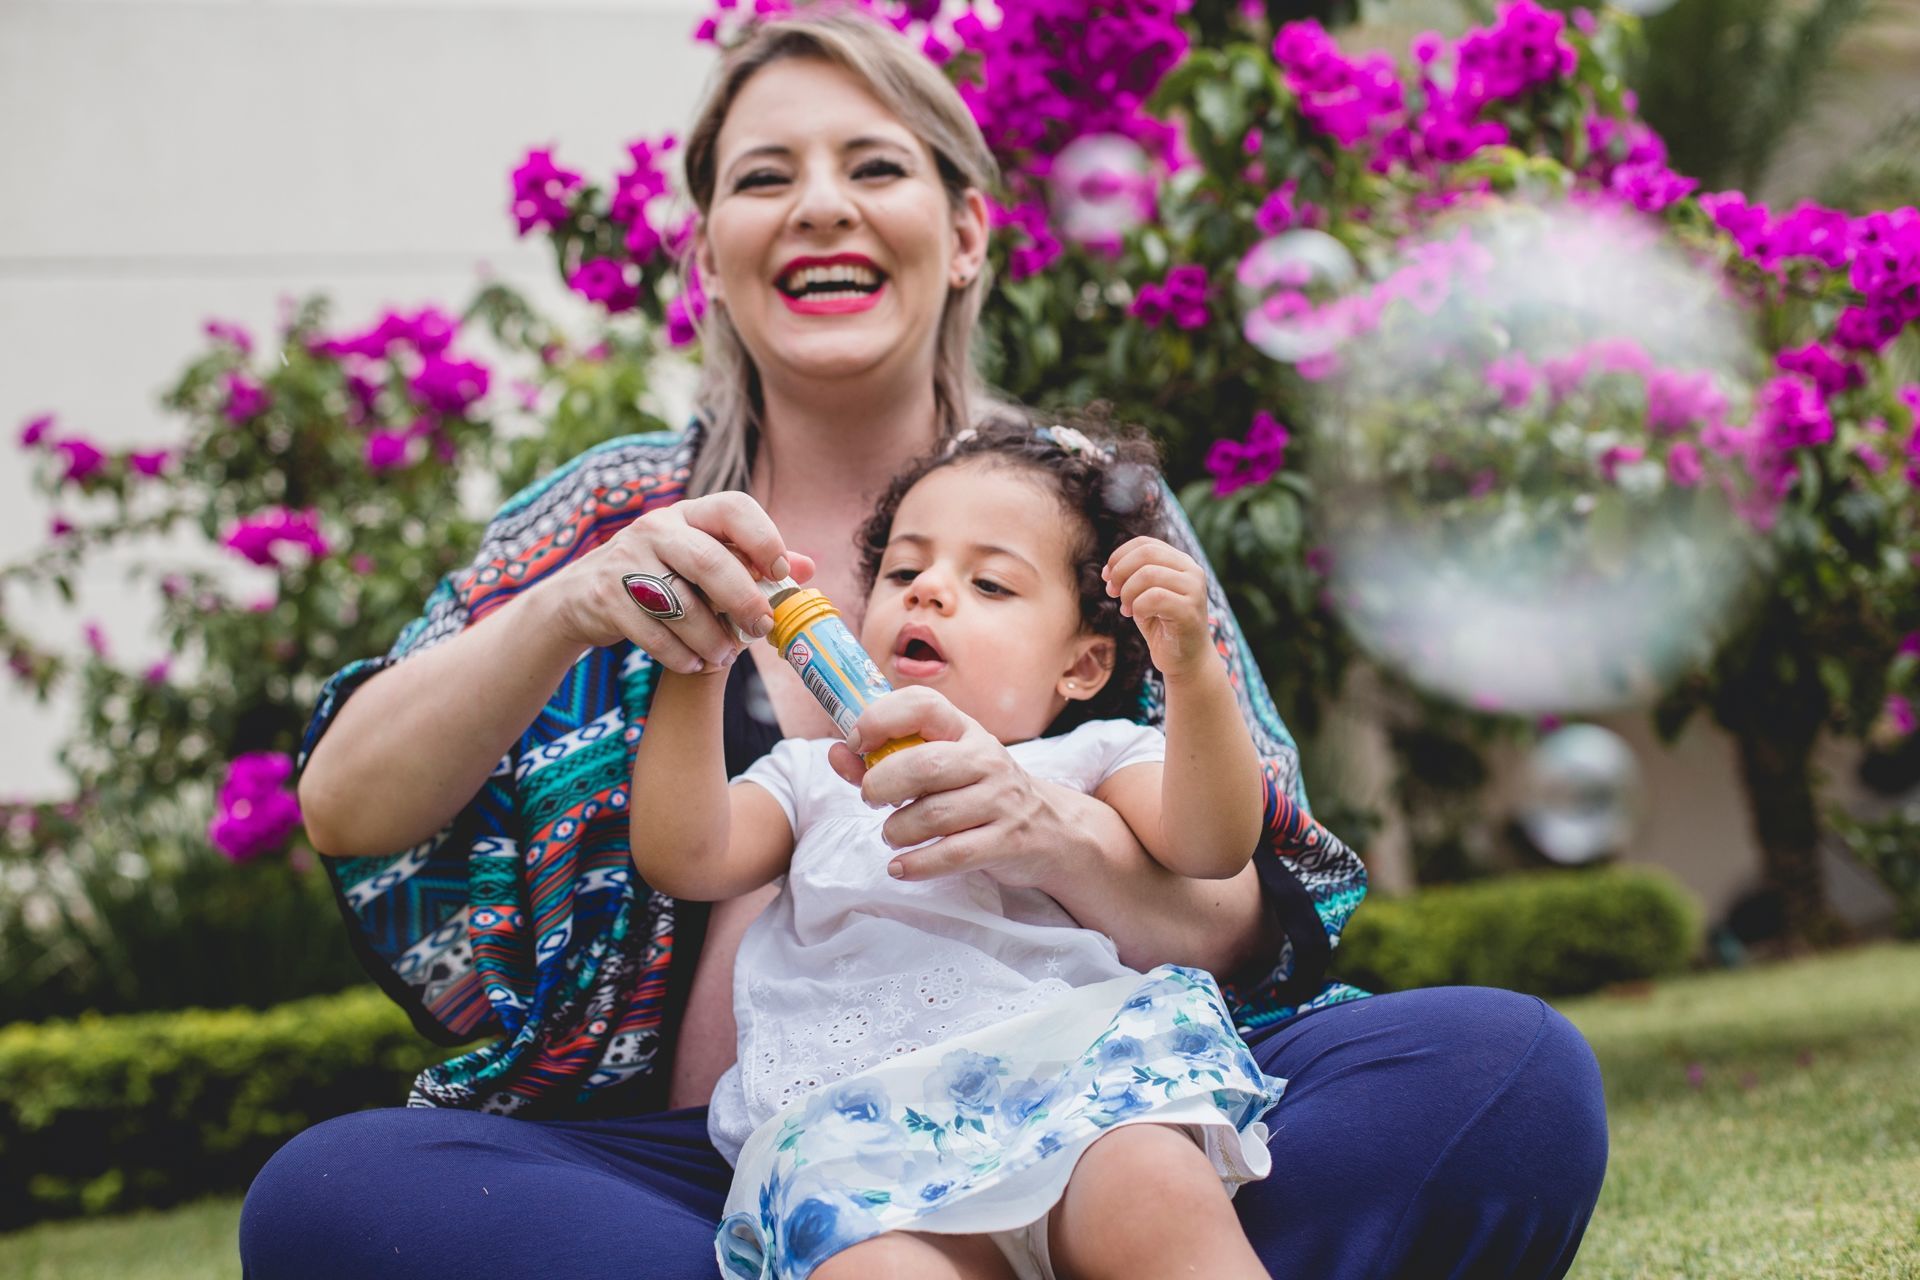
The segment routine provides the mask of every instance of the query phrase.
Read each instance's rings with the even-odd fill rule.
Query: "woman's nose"
[[[817,231],[827,227],[839,230],[851,228],[858,219],[857,209],[843,183],[834,174],[817,172],[802,179],[798,196],[792,215],[792,223],[801,231]]]

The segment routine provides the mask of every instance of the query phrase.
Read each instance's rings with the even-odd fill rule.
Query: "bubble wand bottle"
[[[845,738],[850,736],[856,720],[872,702],[893,689],[826,596],[818,589],[800,587],[790,576],[777,582],[761,580],[757,583],[773,608],[773,627],[768,639],[799,676]],[[915,734],[886,742],[862,756],[869,768],[895,752],[926,741]]]

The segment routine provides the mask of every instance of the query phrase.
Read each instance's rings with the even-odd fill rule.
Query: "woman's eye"
[[[892,177],[903,176],[905,172],[904,168],[896,162],[889,160],[870,160],[855,170],[855,177],[887,176]]]
[[[735,191],[743,190],[753,187],[766,186],[785,181],[785,175],[776,171],[761,170],[750,172],[736,180]]]

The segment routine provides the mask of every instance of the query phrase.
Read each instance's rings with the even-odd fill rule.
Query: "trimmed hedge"
[[[47,1216],[165,1206],[211,1193],[240,1191],[286,1139],[326,1118],[369,1107],[402,1104],[413,1075],[453,1052],[424,1042],[401,1011],[376,989],[363,988],[256,1011],[243,1009],[106,1016],[0,1027],[0,1229]],[[1685,964],[1696,938],[1696,911],[1669,879],[1646,871],[1607,871],[1516,876],[1459,888],[1432,889],[1403,900],[1374,900],[1355,915],[1336,954],[1336,971],[1375,992],[1452,983],[1486,984],[1543,994],[1565,994],[1676,971]]]
[[[1615,982],[1643,980],[1681,971],[1694,953],[1700,936],[1699,907],[1669,876],[1643,868],[1517,874],[1459,886],[1431,888],[1401,899],[1370,899],[1353,917],[1334,955],[1333,970],[1342,978],[1375,993],[1444,985],[1487,985],[1547,996],[1585,993]]]
[[[243,1190],[260,1167],[288,1138],[323,1119],[367,1107],[403,1104],[413,1075],[453,1052],[427,1043],[385,994],[367,988],[283,1004],[265,1012],[243,1009],[102,1016],[0,1027],[0,1228],[44,1217],[169,1205],[212,1192]]]

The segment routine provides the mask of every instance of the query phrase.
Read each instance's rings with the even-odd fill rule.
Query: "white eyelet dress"
[[[1189,1126],[1229,1189],[1269,1171],[1264,1117],[1286,1082],[1263,1074],[1237,1033],[1211,976],[1168,965],[1143,976],[1121,964],[1109,937],[1080,927],[1045,893],[1003,886],[980,872],[906,884],[886,874],[892,851],[879,835],[888,811],[873,811],[827,764],[828,740],[786,740],[742,774],[738,784],[761,784],[783,806],[798,838],[784,888],[742,940],[733,982],[740,1057],[715,1089],[708,1130],[737,1169],[715,1245],[723,1276],[803,1280],[827,1256],[889,1230],[993,1235],[1023,1277],[1047,1275],[1043,1221],[1087,1146],[1115,1125],[1148,1122]],[[1028,773],[1089,792],[1120,768],[1164,758],[1160,732],[1126,721],[1100,721],[1009,748]]]

